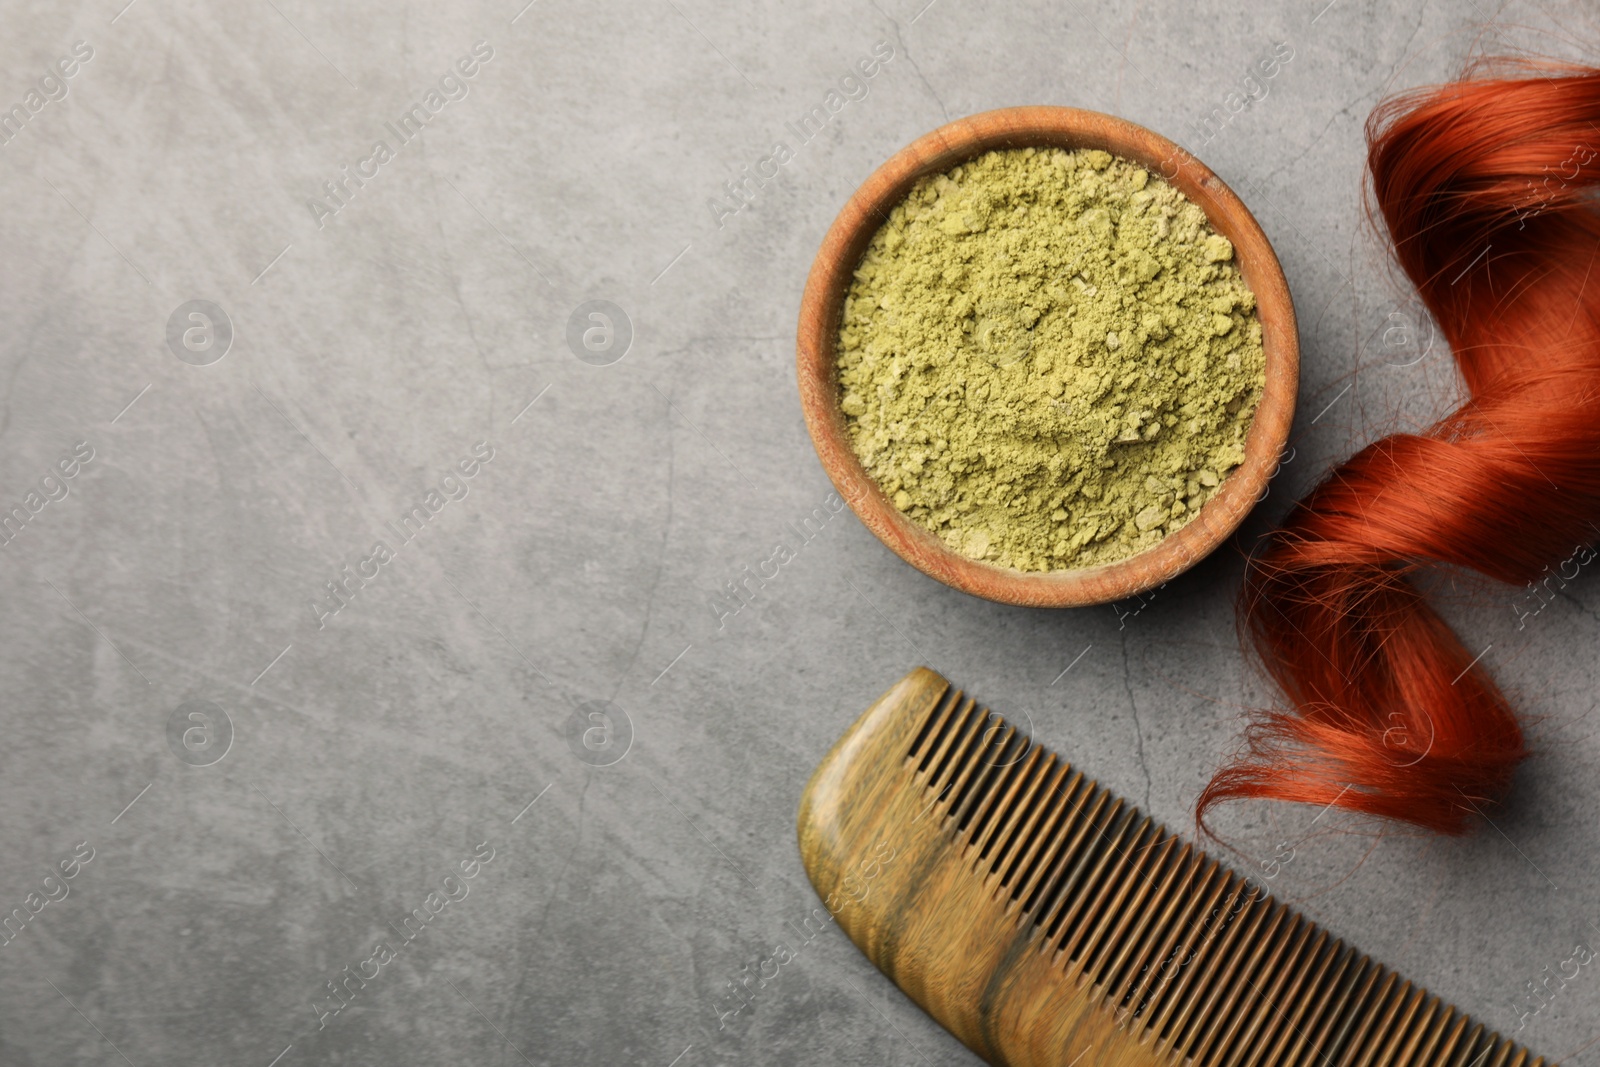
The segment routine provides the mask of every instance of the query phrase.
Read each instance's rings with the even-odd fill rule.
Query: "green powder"
[[[1234,263],[1230,241],[1213,231],[1200,208],[1147,169],[1102,151],[1023,148],[989,152],[949,171],[920,180],[874,236],[855,274],[842,315],[838,360],[842,402],[855,452],[898,509],[967,556],[1029,571],[1082,567],[1124,560],[1189,522],[1244,457],[1243,444],[1264,383],[1264,355],[1254,299]]]

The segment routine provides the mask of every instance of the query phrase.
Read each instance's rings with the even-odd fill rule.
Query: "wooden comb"
[[[805,788],[798,819],[802,859],[816,891],[857,946],[912,999],[984,1060],[998,1067],[1124,1067],[1251,1065],[1323,1067],[1543,1067],[1544,1062],[1347,945],[1156,823],[924,668],[917,668],[872,705],[830,751]]]

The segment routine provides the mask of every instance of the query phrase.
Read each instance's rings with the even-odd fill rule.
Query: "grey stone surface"
[[[814,905],[793,841],[796,798],[816,760],[870,699],[917,662],[942,670],[1169,823],[1187,827],[1197,791],[1237,741],[1241,711],[1271,698],[1242,660],[1232,627],[1239,549],[1350,449],[1451,407],[1457,382],[1363,220],[1361,122],[1382,93],[1451,76],[1471,51],[1516,45],[1580,57],[1600,39],[1593,5],[1581,2],[998,3],[940,0],[738,7],[691,0],[318,5],[299,0],[104,0],[48,6],[3,2],[0,105],[20,104],[82,40],[93,52],[0,149],[0,505],[15,506],[81,441],[92,457],[0,552],[0,912],[20,907],[75,850],[93,857],[0,953],[0,1064],[644,1064],[969,1064],[977,1061],[874,972],[835,928],[816,939],[725,1028],[715,1014],[730,979],[771,952]],[[795,401],[792,348],[800,288],[819,239],[846,196],[887,154],[948,118],[1016,103],[1058,103],[1115,112],[1182,140],[1244,194],[1280,250],[1302,317],[1305,370],[1293,457],[1237,541],[1144,604],[1050,613],[992,605],[943,588],[901,564],[848,513],[831,521],[739,615],[719,621],[711,600],[828,494]],[[1502,1029],[1516,1030],[1526,987],[1600,933],[1594,578],[1587,575],[1518,631],[1517,591],[1443,574],[1436,590],[1527,712],[1537,753],[1496,825],[1462,841],[1340,833],[1360,824],[1291,807],[1239,805],[1220,819],[1247,868],[1295,851],[1270,884],[1342,935]],[[1600,974],[1586,967],[1518,1035],[1550,1057],[1571,1054],[1600,1030]],[[361,965],[431,893],[440,912],[338,1015],[321,1018],[328,982]],[[1281,41],[1295,52],[1260,98],[1204,145],[1193,128]],[[588,300],[612,301],[633,327],[626,354],[570,351],[568,318]],[[882,41],[894,57],[807,142],[788,130]],[[710,206],[780,141],[794,154],[737,213]],[[481,42],[420,133],[405,143],[389,128]],[[390,526],[441,485],[443,506],[407,544]],[[324,588],[347,567],[377,572],[336,614]],[[211,300],[232,325],[227,350],[184,305]],[[444,480],[475,449],[492,454],[471,479]],[[331,199],[345,168],[370,176]],[[1417,331],[1396,354],[1384,330]]]

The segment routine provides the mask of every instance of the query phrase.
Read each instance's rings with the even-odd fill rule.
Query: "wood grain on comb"
[[[1544,1067],[1545,1062],[1353,949],[1159,825],[925,669],[918,668],[877,701],[832,749],[806,787],[799,814],[800,851],[811,881],[840,926],[890,979],[978,1055],[997,1067],[1122,1067],[1254,1065],[1270,1067]]]

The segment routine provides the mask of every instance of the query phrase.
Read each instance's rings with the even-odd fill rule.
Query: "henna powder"
[[[1241,278],[1229,240],[1213,231],[1200,207],[1144,167],[1102,151],[1025,148],[993,151],[917,183],[871,240],[845,299],[837,351],[841,401],[854,451],[897,508],[966,556],[1029,572],[1107,564],[1135,555],[1189,522],[1244,457],[1244,440],[1264,386],[1264,355],[1254,296]]]

